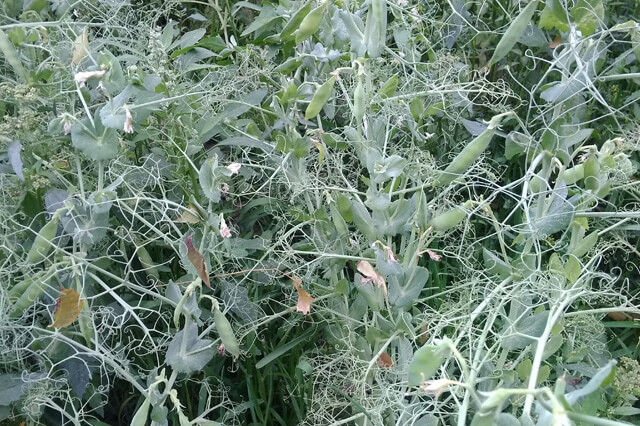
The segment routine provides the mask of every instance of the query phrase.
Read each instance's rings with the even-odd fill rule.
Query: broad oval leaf
[[[76,122],[73,126],[71,132],[72,146],[80,151],[89,158],[96,161],[113,159],[118,155],[119,149],[118,135],[115,129],[104,127],[97,116],[94,119],[94,124],[87,118]]]

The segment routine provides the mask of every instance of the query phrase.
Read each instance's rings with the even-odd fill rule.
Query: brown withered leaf
[[[548,46],[549,48],[554,49],[559,46],[562,42],[562,39],[560,35],[558,34],[555,38]]]
[[[311,307],[311,303],[315,301],[306,291],[301,288],[302,280],[298,277],[294,276],[291,278],[293,286],[294,286],[298,293],[298,297],[296,309],[297,312],[300,312],[306,315],[309,313]]]
[[[371,264],[368,261],[360,260],[356,265],[357,270],[370,282],[374,283],[383,290],[385,297],[387,297],[387,291],[386,282],[383,276],[375,270]]]
[[[89,45],[87,29],[85,28],[82,33],[83,34],[78,35],[75,41],[73,46],[72,61],[72,65],[77,65],[87,54],[89,47]]]
[[[377,360],[377,363],[379,367],[384,368],[390,368],[393,366],[393,362],[391,357],[385,352],[381,354]]]
[[[83,302],[80,299],[80,295],[75,289],[62,289],[56,303],[56,308],[54,314],[54,322],[47,327],[58,328],[65,327],[73,323],[78,317],[82,309]]]
[[[198,275],[207,286],[212,289],[209,278],[208,273],[204,259],[201,253],[194,247],[193,242],[192,235],[190,235],[185,239],[185,243],[187,247],[187,254],[188,258],[195,268]]]
[[[182,223],[195,224],[201,222],[202,220],[197,210],[193,205],[189,205],[187,210],[183,210],[180,216],[173,220],[176,223]]]

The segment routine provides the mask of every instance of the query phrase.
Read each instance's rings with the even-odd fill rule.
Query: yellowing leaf
[[[189,204],[188,210],[184,210],[178,218],[174,219],[174,223],[183,223],[194,224],[199,223],[202,219],[199,214],[195,207]]]
[[[80,295],[75,289],[62,289],[56,303],[56,308],[54,314],[54,322],[47,327],[60,328],[65,327],[73,323],[78,317],[82,309],[83,302],[80,299]]]
[[[82,33],[83,34],[78,35],[74,43],[73,48],[72,61],[72,65],[77,65],[87,54],[89,46],[88,38],[87,29],[85,28]]]
[[[298,299],[296,309],[297,312],[301,312],[305,315],[309,313],[311,307],[311,303],[315,301],[306,291],[301,288],[302,280],[298,277],[294,277],[291,278],[293,286],[295,287],[298,293]]]
[[[371,264],[367,261],[361,260],[356,265],[357,270],[365,277],[367,281],[375,283],[380,288],[383,290],[385,297],[387,296],[387,291],[386,282],[383,276],[376,271]]]
[[[390,368],[393,366],[393,362],[391,357],[385,352],[380,355],[380,356],[377,360],[377,364],[382,368]]]
[[[185,243],[187,247],[187,255],[189,260],[195,268],[198,275],[206,285],[210,288],[212,288],[210,284],[208,273],[204,259],[201,253],[194,247],[193,242],[192,235],[190,235],[186,238]]]

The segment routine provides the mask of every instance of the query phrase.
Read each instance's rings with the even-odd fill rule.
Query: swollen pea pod
[[[361,78],[358,78],[358,82],[354,94],[354,106],[353,113],[357,123],[362,124],[366,108],[365,104],[366,100],[366,95],[364,87]]]
[[[584,178],[584,164],[579,164],[575,166],[565,170],[562,174],[562,179],[567,185],[571,185]]]
[[[31,264],[35,264],[39,263],[49,255],[53,248],[52,241],[56,235],[59,222],[59,216],[64,209],[59,209],[54,215],[49,222],[42,227],[35,239],[27,255],[27,262]]]
[[[491,141],[496,130],[503,116],[511,113],[503,113],[492,118],[487,128],[468,144],[451,162],[439,176],[434,186],[444,186],[454,181],[458,176],[466,171],[480,156],[488,146]]]
[[[512,22],[497,45],[493,55],[488,64],[489,67],[496,63],[508,54],[523,34],[530,22],[537,7],[539,0],[535,0],[530,2]]]
[[[231,354],[235,357],[238,357],[240,354],[240,348],[236,338],[233,332],[231,325],[225,316],[217,306],[214,311],[214,317],[215,325],[225,350]]]
[[[149,253],[143,245],[139,245],[137,248],[136,253],[141,264],[145,269],[145,273],[149,276],[159,280],[159,272],[157,268],[157,264],[153,261]]]
[[[596,156],[597,155],[592,154],[584,163],[584,182],[585,188],[594,192],[597,191],[600,186],[600,164]]]
[[[28,307],[43,294],[48,282],[48,280],[51,276],[47,270],[46,273],[36,275],[31,279],[27,278],[23,281],[12,288],[9,294],[9,300],[16,299],[9,311],[9,318],[19,318]]]
[[[317,116],[324,106],[329,99],[331,95],[335,81],[335,76],[333,76],[321,86],[318,89],[314,95],[305,112],[305,119],[308,120],[313,118]]]
[[[311,2],[309,1],[296,12],[287,23],[282,30],[280,34],[280,40],[287,41],[300,26],[304,18],[308,15],[311,10]]]
[[[378,57],[384,48],[387,26],[387,13],[386,0],[371,0],[366,22],[364,40],[369,57],[374,58]]]
[[[314,9],[307,14],[302,20],[298,29],[296,33],[295,41],[298,43],[306,39],[314,34],[319,28],[324,15],[324,12],[329,1],[325,1],[319,6]]]
[[[468,200],[460,206],[458,206],[439,215],[431,219],[428,224],[434,230],[438,232],[444,232],[458,225],[466,218],[468,210],[474,205],[474,201]]]

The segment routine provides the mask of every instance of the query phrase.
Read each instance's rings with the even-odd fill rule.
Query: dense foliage
[[[639,268],[640,186],[637,175],[640,146],[640,30],[638,1],[602,0],[465,1],[461,0],[265,1],[6,0],[0,3],[0,419],[8,425],[347,425],[614,425],[640,422]]]

